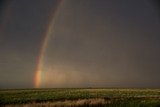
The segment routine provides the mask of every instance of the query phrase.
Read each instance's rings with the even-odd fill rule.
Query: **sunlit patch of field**
[[[24,89],[0,90],[0,106],[9,107],[22,107],[20,106],[29,107],[56,107],[69,107],[92,106],[97,107],[101,106],[122,107],[129,107],[127,106],[134,107],[140,107],[145,106],[143,107],[149,106],[156,107],[160,106],[160,89],[104,89],[91,89],[93,88],[87,89],[69,89],[62,88],[64,89]]]
[[[86,99],[72,100],[59,101],[51,102],[32,103],[24,104],[9,105],[5,105],[5,107],[74,107],[72,106],[76,107],[85,106],[90,106],[88,105],[92,106],[103,105],[106,103],[104,99],[96,98],[94,99]]]

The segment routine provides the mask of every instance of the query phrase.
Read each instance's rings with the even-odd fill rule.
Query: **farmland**
[[[160,106],[160,89],[115,89],[109,89],[104,88],[100,89],[101,88],[96,89],[88,88],[89,89],[81,88],[64,88],[58,89],[55,88],[51,89],[1,89],[0,92],[0,106],[9,107],[18,107],[25,106],[30,107],[34,106],[39,107],[43,107],[62,106],[62,107],[66,106],[70,107],[71,106],[76,106],[78,107],[85,106],[100,107],[98,106],[121,107],[129,107],[127,106],[134,107],[147,107],[145,106],[152,107],[156,107]]]

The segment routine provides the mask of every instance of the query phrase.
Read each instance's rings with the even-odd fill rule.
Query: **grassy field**
[[[60,106],[64,107],[68,106],[68,107],[72,106],[72,107],[76,106],[79,107],[84,106],[89,107],[87,106],[96,107],[102,106],[111,107],[160,107],[160,89],[67,89],[63,88],[65,89],[20,89],[0,90],[0,106],[5,107],[22,107],[20,106],[29,107],[33,107],[31,106],[38,107],[50,107],[54,106],[58,107]]]

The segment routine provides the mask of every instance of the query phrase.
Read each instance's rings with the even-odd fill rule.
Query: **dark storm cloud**
[[[159,56],[160,52],[159,35],[160,22],[156,10],[150,5],[148,1],[107,1],[103,0],[99,1],[95,0],[89,1],[75,1],[71,0],[65,2],[56,23],[52,40],[50,40],[50,43],[46,57],[46,69],[49,65],[65,74],[66,72],[72,75],[75,71],[78,78],[78,74],[81,80],[79,84],[83,86],[111,86],[117,87],[121,86],[130,87],[154,87],[158,86],[160,70],[159,66],[160,62],[160,58]],[[66,81],[74,81],[74,76],[66,79]],[[65,84],[65,86],[70,86],[70,82]],[[56,68],[56,65],[61,67]],[[76,82],[73,86],[77,84]]]
[[[43,86],[50,87],[98,87],[160,87],[160,81],[159,77],[160,73],[160,31],[159,32],[160,22],[157,8],[149,1],[145,0],[136,0],[132,1],[124,0],[123,1],[115,0],[65,0],[54,23],[53,31],[54,31],[50,38],[48,46],[46,50],[44,65],[44,69],[43,74],[48,73],[51,75],[46,77],[49,83]],[[0,34],[0,87],[32,87],[33,84],[34,72],[36,64],[36,59],[39,52],[44,32],[47,27],[49,17],[57,3],[57,1],[49,0],[27,0],[14,0],[11,2],[7,2],[7,7],[3,6],[3,13],[1,10],[2,21],[1,19]]]

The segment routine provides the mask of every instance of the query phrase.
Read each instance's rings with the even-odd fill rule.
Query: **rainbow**
[[[35,72],[34,82],[35,88],[39,88],[41,84],[42,80],[43,72],[42,70],[43,66],[43,62],[46,49],[48,44],[49,38],[51,36],[55,21],[56,18],[60,9],[61,5],[63,4],[63,0],[58,0],[57,6],[54,8],[52,13],[50,17],[49,18],[48,24],[46,29],[43,35],[44,35],[44,37],[42,41],[40,50],[37,60]]]

